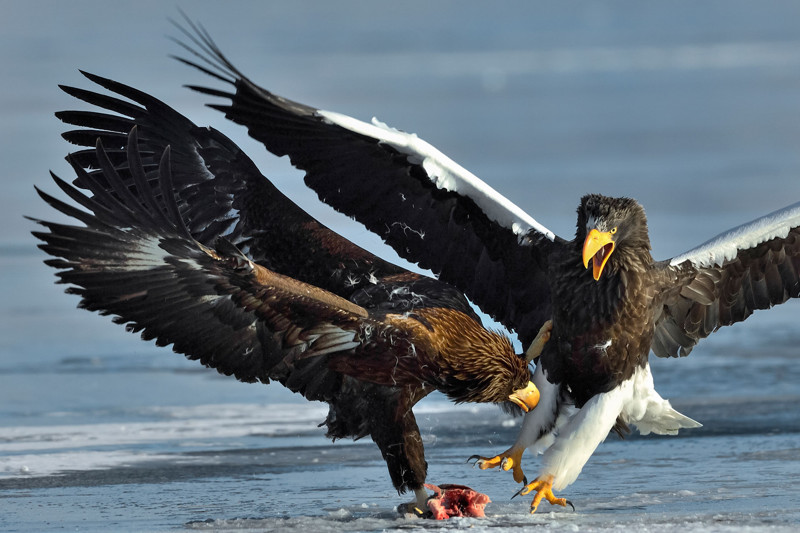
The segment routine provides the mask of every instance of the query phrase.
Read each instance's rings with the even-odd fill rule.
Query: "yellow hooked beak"
[[[524,412],[528,412],[534,408],[535,408],[539,401],[540,394],[538,389],[530,380],[525,388],[516,390],[509,396],[509,400],[520,407]]]
[[[592,229],[589,233],[584,243],[583,250],[583,263],[586,269],[591,259],[593,266],[593,276],[594,280],[599,280],[600,276],[607,261],[614,250],[615,245],[613,235],[614,230],[611,232],[601,232],[596,229]]]

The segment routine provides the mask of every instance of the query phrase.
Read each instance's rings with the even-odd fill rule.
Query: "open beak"
[[[601,232],[596,229],[592,229],[589,233],[584,243],[583,250],[583,265],[588,268],[590,259],[593,265],[593,276],[594,280],[599,280],[600,276],[607,261],[614,250],[615,245],[613,237],[610,232]]]
[[[535,408],[539,401],[540,394],[538,389],[530,380],[525,388],[516,390],[509,396],[509,400],[520,407],[524,412],[528,412],[534,408]]]

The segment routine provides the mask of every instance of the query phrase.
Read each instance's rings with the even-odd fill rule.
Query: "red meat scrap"
[[[478,492],[464,485],[448,484],[439,485],[425,484],[425,488],[433,490],[435,494],[427,502],[429,509],[432,513],[432,518],[439,520],[447,519],[451,517],[483,517],[485,505],[491,501],[487,495]]]

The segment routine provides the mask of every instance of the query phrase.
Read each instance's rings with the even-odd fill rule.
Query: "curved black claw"
[[[481,456],[476,454],[469,457],[466,461],[468,463],[471,461],[475,460],[475,463],[473,463],[473,467],[477,465],[477,461],[478,461],[482,458]]]
[[[527,485],[527,480],[524,481],[525,485],[525,486],[517,491],[510,499],[513,499],[518,496],[522,494],[521,493]],[[577,511],[576,510],[574,504],[569,500],[565,500],[567,505],[571,507],[573,512]]]

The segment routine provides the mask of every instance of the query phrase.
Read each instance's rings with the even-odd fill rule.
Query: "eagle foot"
[[[531,515],[536,512],[540,502],[544,499],[552,505],[559,505],[565,507],[569,505],[574,512],[575,508],[571,501],[564,498],[559,498],[554,495],[552,491],[553,479],[553,475],[549,475],[542,478],[538,478],[518,491],[512,498],[518,495],[526,495],[533,491],[537,491],[531,503],[530,508]]]
[[[405,516],[409,515],[413,517],[426,519],[432,517],[432,512],[426,507],[422,508],[417,505],[416,501],[400,504],[397,508],[398,514]]]
[[[430,497],[424,487],[414,489],[415,497],[413,501],[401,504],[397,508],[397,512],[402,515],[412,515],[421,518],[429,518],[433,515],[428,506],[427,501]]]
[[[524,448],[516,448],[514,446],[494,457],[483,457],[478,455],[474,455],[469,458],[468,462],[475,460],[474,465],[483,470],[499,467],[505,471],[513,470],[513,479],[519,483],[523,482],[528,483],[521,466],[521,459]]]

